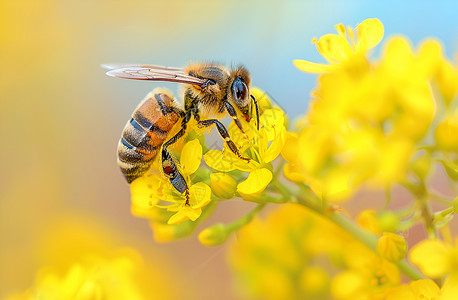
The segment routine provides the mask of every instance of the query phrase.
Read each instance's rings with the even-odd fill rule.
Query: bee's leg
[[[178,141],[186,132],[187,127],[187,123],[190,119],[191,113],[184,113],[183,111],[179,110],[184,116],[181,124],[182,128],[171,138],[162,145],[161,160],[162,165],[163,173],[169,180],[176,190],[182,194],[185,193],[186,201],[185,205],[189,205],[189,189],[186,181],[183,176],[179,171],[175,162],[172,157],[167,148],[171,145]]]
[[[176,164],[168,150],[164,146],[162,149],[161,161],[162,163],[163,174],[168,178],[170,182],[176,190],[182,194],[185,193],[186,201],[185,205],[189,205],[189,189],[186,181],[181,173],[179,172]]]
[[[207,119],[209,120],[198,121],[198,124],[203,127],[207,127],[212,125],[215,124],[218,131],[221,136],[225,141],[228,146],[233,153],[238,157],[243,160],[250,161],[250,159],[248,158],[243,157],[234,143],[230,138],[229,134],[226,128],[219,120],[215,119]]]
[[[165,116],[172,112],[176,113],[179,116],[183,118],[185,117],[185,115],[184,111],[177,107],[171,106],[172,107],[167,107],[162,99],[161,93],[155,93],[154,96],[160,108],[163,115]]]
[[[241,131],[243,133],[245,133],[242,127],[242,125],[239,119],[238,118],[235,108],[227,101],[223,101],[224,105],[228,113],[233,119],[237,126]]]

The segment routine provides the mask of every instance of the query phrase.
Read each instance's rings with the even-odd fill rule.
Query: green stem
[[[298,203],[310,209],[331,221],[332,222],[347,232],[360,242],[371,250],[376,253],[376,251],[378,237],[365,231],[354,223],[353,221],[342,214],[332,210],[323,209],[311,204],[311,202],[301,197],[297,197],[297,203]],[[425,277],[415,268],[408,264],[406,260],[401,261],[396,263],[401,272],[402,272],[412,280],[417,280]]]
[[[423,180],[418,184],[414,184],[408,181],[403,182],[402,185],[410,191],[415,197],[416,201],[420,207],[421,214],[423,218],[428,237],[431,238],[437,238],[437,232],[433,222],[434,220],[433,216],[428,200],[428,191],[425,184]]]
[[[226,225],[229,232],[236,230],[249,223],[253,219],[255,215],[261,211],[265,205],[266,204],[261,204],[257,206],[254,209],[246,215],[239,219],[238,219],[232,223]]]

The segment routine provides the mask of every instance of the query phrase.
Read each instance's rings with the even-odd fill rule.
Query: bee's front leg
[[[228,113],[233,119],[238,128],[240,129],[242,133],[245,133],[243,129],[242,125],[239,119],[238,118],[237,113],[235,109],[228,101],[223,101],[224,105]]]
[[[221,136],[225,141],[229,148],[236,156],[245,161],[250,162],[250,159],[242,156],[239,151],[235,144],[230,138],[229,134],[226,128],[219,120],[215,119],[207,119],[209,120],[198,121],[198,125],[202,127],[206,127],[210,126],[214,124],[218,130],[218,131]]]

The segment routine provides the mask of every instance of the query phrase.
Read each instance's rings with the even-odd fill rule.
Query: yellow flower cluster
[[[252,92],[259,102],[260,122],[241,120],[243,133],[234,121],[229,125],[228,132],[244,160],[226,147],[209,147],[201,136],[188,138],[180,152],[177,164],[189,187],[189,195],[181,195],[159,174],[149,173],[132,183],[132,214],[150,219],[156,240],[170,241],[190,234],[200,222],[207,218],[220,201],[237,197],[256,203],[252,211],[229,224],[217,223],[200,232],[199,241],[206,246],[222,245],[233,232],[238,232],[238,239],[231,244],[230,263],[239,282],[248,297],[275,299],[333,298],[338,299],[396,299],[402,296],[408,299],[430,298],[451,299],[458,298],[458,254],[449,226],[458,205],[458,198],[433,191],[428,185],[428,179],[440,164],[448,177],[451,191],[455,191],[458,178],[458,67],[444,57],[439,41],[426,40],[415,51],[406,38],[399,36],[388,39],[378,60],[369,59],[370,50],[377,46],[383,38],[383,24],[377,19],[367,19],[355,28],[336,25],[337,34],[328,34],[312,41],[328,65],[299,60],[294,61],[295,66],[305,72],[318,73],[318,84],[313,92],[309,111],[297,123],[294,131],[288,131],[288,118],[261,90],[254,88]],[[336,203],[345,201],[363,188],[385,188],[386,204],[383,210],[368,209],[361,211],[355,221]],[[410,247],[403,234],[419,223],[424,224],[429,239]],[[391,199],[391,187],[397,185],[408,191],[411,203],[405,207]],[[284,204],[262,221],[256,217],[268,203]],[[401,273],[413,281],[401,285]],[[201,168],[202,157],[206,166]]]
[[[458,199],[432,191],[426,181],[439,162],[448,175],[451,190],[455,191],[458,178],[458,67],[444,58],[440,43],[434,40],[425,40],[415,52],[407,39],[399,36],[391,38],[386,42],[379,61],[370,60],[368,51],[377,45],[383,37],[383,25],[378,19],[367,19],[354,29],[340,25],[336,26],[338,34],[328,34],[312,41],[329,64],[321,64],[298,60],[294,61],[295,66],[304,72],[319,73],[318,86],[313,92],[309,112],[296,124],[297,132],[287,132],[285,144],[281,153],[287,163],[283,169],[285,177],[300,189],[290,188],[292,184],[276,186],[285,198],[317,212],[319,216],[298,206],[285,205],[269,215],[265,221],[257,220],[240,229],[237,240],[233,242],[230,254],[230,261],[240,285],[248,296],[270,299],[299,299],[312,298],[359,299],[458,299],[457,247],[452,245],[452,237],[449,225],[457,208]],[[366,209],[358,215],[357,224],[344,216],[345,210],[329,203],[346,201],[363,186],[375,188],[386,187],[387,204],[384,210]],[[393,184],[400,184],[409,191],[414,203],[399,210],[389,210],[390,188]],[[399,233],[423,222],[430,239],[424,240],[409,249],[407,241]],[[401,284],[401,272],[412,280],[409,284]],[[432,206],[430,202],[436,200],[440,204]],[[445,242],[439,239],[439,230]]]
[[[127,299],[138,300],[159,298],[164,299],[179,299],[186,295],[192,295],[191,285],[187,283],[171,283],[169,279],[172,275],[176,278],[182,276],[172,264],[167,256],[155,251],[151,258],[143,258],[140,252],[130,247],[118,246],[121,242],[126,242],[125,238],[120,238],[120,234],[112,229],[103,227],[99,221],[86,217],[77,217],[67,216],[61,221],[54,221],[50,225],[52,230],[41,235],[40,242],[34,251],[39,259],[37,263],[41,266],[35,274],[35,279],[25,291],[8,295],[5,300],[100,300],[105,299],[116,300]],[[180,288],[172,288],[179,284]],[[187,288],[186,293],[181,292]],[[132,243],[132,238],[127,238]],[[30,275],[24,274],[26,278]]]
[[[296,150],[285,153],[284,157],[289,162],[284,169],[285,176],[292,181],[307,183],[320,195],[332,201],[342,201],[348,199],[361,184],[368,181],[373,185],[384,187],[392,183],[401,182],[406,178],[410,165],[416,158],[439,110],[446,103],[448,108],[458,89],[458,70],[449,63],[442,55],[440,45],[437,41],[426,40],[415,53],[406,38],[400,37],[390,38],[385,46],[380,61],[373,62],[368,59],[367,51],[378,44],[383,35],[383,25],[378,19],[368,19],[353,29],[337,24],[338,35],[327,34],[315,42],[318,50],[331,64],[323,65],[300,60],[294,61],[297,67],[306,72],[320,72],[318,86],[312,94],[313,100],[302,124],[306,124],[298,134],[290,134],[285,148],[296,146]],[[458,148],[454,131],[457,122],[456,113],[449,113],[437,127],[435,137],[439,148],[456,152]],[[435,85],[439,88],[440,96],[433,93]]]
[[[377,255],[335,224],[301,206],[288,204],[270,213],[265,220],[257,218],[238,232],[237,240],[233,241],[229,253],[229,262],[234,272],[237,281],[249,298],[276,299],[325,299],[330,296],[334,299],[381,299],[390,288],[400,284],[400,273],[396,265]]]
[[[132,249],[119,254],[110,260],[103,257],[91,255],[85,257],[83,262],[76,263],[69,267],[65,274],[61,274],[56,270],[50,267],[44,268],[39,271],[34,286],[27,291],[23,293],[10,296],[7,300],[58,299],[72,299],[81,300],[104,299],[130,299],[135,300],[145,299],[145,296],[139,287],[136,283],[136,279],[141,265],[137,254]]]
[[[195,229],[197,222],[205,219],[211,212],[219,200],[230,199],[239,196],[251,201],[259,201],[263,196],[263,192],[273,179],[273,167],[271,162],[279,156],[286,141],[286,116],[281,109],[272,107],[270,99],[261,90],[254,88],[252,92],[259,99],[260,117],[259,132],[253,118],[249,123],[242,119],[243,134],[233,121],[230,125],[228,131],[233,141],[237,145],[242,156],[249,158],[249,162],[238,157],[225,146],[221,149],[209,149],[199,131],[199,138],[189,138],[180,151],[180,160],[176,162],[180,172],[184,177],[189,186],[189,201],[186,195],[178,193],[174,187],[160,173],[155,171],[160,169],[156,160],[151,170],[142,177],[134,181],[131,185],[131,210],[134,215],[149,219],[156,241],[169,241],[183,237],[191,233]],[[200,168],[203,157],[208,167],[218,172],[212,172],[208,169]]]

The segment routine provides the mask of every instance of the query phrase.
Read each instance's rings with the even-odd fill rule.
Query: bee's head
[[[238,107],[243,114],[246,120],[249,121],[252,116],[253,109],[252,105],[254,105],[256,110],[256,120],[259,127],[259,113],[256,100],[250,93],[250,88],[251,78],[247,70],[243,67],[238,67],[238,69],[232,70],[230,78],[233,80],[228,87],[229,91],[228,90],[228,95],[230,95],[234,104]]]
[[[248,107],[251,101],[250,98],[250,91],[249,89],[251,81],[250,76],[247,70],[243,67],[239,67],[231,71],[231,75],[230,77],[232,81],[227,88],[230,89],[227,94],[231,95],[232,100],[237,107],[242,110],[242,111]]]

